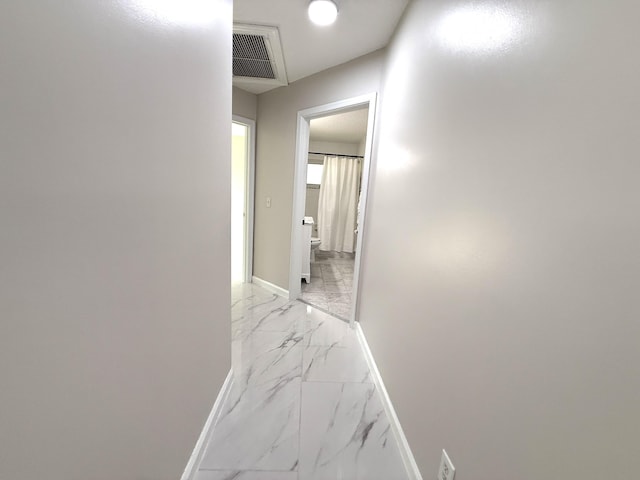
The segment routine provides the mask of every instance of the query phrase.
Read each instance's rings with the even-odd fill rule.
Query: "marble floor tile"
[[[261,303],[247,307],[241,312],[237,312],[237,316],[232,314],[232,332],[245,331],[285,331],[300,330],[302,326],[305,306],[301,302],[291,301],[279,297],[274,300],[271,299]]]
[[[271,293],[269,296],[257,295],[252,295],[246,298],[239,299],[232,302],[231,313],[232,327],[236,327],[243,324],[249,324],[253,325],[253,319],[257,318],[270,312],[274,309],[283,307],[287,303],[287,299]]]
[[[209,439],[195,480],[352,480],[403,479],[407,478],[374,384],[355,331],[346,323],[329,314],[300,301],[291,302],[252,284],[252,286],[233,286],[232,364],[233,384]],[[339,302],[341,293],[306,293],[333,299],[333,306],[350,304]]]
[[[220,418],[214,428],[204,454],[200,467],[204,470],[271,470],[294,471],[298,463],[300,394],[301,377],[283,379],[276,383],[256,386],[234,383]]]
[[[285,332],[270,332],[255,331],[251,332],[240,332],[239,335],[247,334],[232,341],[232,364],[235,384],[244,385],[263,385],[277,383],[285,379],[299,377],[301,373],[301,365],[304,334],[293,331]]]
[[[302,411],[301,415],[299,480],[347,479],[352,480],[406,480],[407,478],[399,451],[390,431],[390,426],[374,386],[366,383],[323,383],[305,382],[302,386]]]
[[[232,302],[237,302],[239,299],[246,303],[254,302],[273,297],[273,293],[266,290],[251,283],[232,283]]]
[[[298,476],[297,472],[270,471],[228,470],[199,470],[194,480],[297,480]]]
[[[307,316],[307,326],[305,330],[304,346],[327,346],[331,345],[344,346],[350,346],[357,345],[357,338],[354,331],[347,322],[337,319],[326,313],[314,309],[310,307],[312,310]]]
[[[305,382],[315,381],[336,382],[366,382],[371,383],[372,381],[368,365],[360,348],[355,346],[349,347],[341,347],[333,345],[327,346],[306,346],[303,352],[302,369],[302,377]]]

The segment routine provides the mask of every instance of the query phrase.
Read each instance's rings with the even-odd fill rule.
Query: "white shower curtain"
[[[346,252],[355,252],[355,234],[362,168],[360,159],[334,156],[325,156],[323,172],[319,195],[318,218],[318,233],[321,240],[320,250]]]

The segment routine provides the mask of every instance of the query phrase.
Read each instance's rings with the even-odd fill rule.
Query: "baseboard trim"
[[[280,296],[285,298],[289,298],[289,291],[272,283],[255,276],[252,277],[252,282]]]
[[[222,408],[231,390],[233,383],[233,378],[232,371],[230,370],[217,397],[212,409],[207,419],[188,462],[182,475],[180,480],[194,480],[200,465],[205,450],[214,427],[218,420],[222,411]]]
[[[402,428],[383,381],[365,337],[364,333],[359,322],[355,322],[355,329],[376,387],[380,394],[385,412],[390,422],[391,428],[399,447],[401,456],[410,480],[423,480],[414,457]]]

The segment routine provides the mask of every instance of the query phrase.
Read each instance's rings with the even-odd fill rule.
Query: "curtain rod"
[[[317,152],[313,152],[309,151],[308,154],[325,155],[342,157],[353,158],[359,158],[363,159],[364,157],[365,156],[357,155],[351,155],[337,154],[331,153]]]

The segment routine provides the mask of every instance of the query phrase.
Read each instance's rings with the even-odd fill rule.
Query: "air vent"
[[[233,34],[233,76],[240,76],[258,78],[275,79],[275,75],[271,66],[271,62],[265,42],[264,37],[257,35]]]
[[[274,27],[251,25],[234,24],[233,41],[233,81],[234,85],[254,93],[261,93],[276,87],[288,84],[284,64],[278,29]]]

